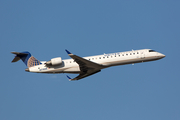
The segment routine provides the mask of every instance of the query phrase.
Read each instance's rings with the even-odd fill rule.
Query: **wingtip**
[[[65,51],[69,54],[73,54],[71,53],[67,50],[65,48]]]
[[[70,82],[72,79],[67,75],[66,75]]]
[[[75,81],[79,79],[73,78],[73,79],[67,75],[66,75],[70,82],[71,81]]]

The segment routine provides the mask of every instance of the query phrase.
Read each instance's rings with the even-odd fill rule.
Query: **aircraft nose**
[[[29,72],[29,68],[26,68],[25,71],[28,72]]]
[[[162,56],[163,58],[166,57],[163,53]]]
[[[158,55],[162,58],[167,57],[163,54],[161,53]]]

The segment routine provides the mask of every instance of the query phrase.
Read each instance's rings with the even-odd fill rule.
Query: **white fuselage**
[[[143,62],[151,61],[160,59],[166,56],[158,52],[148,49],[143,49],[141,50],[134,50],[130,51],[113,53],[100,55],[86,57],[82,57],[85,59],[89,60],[89,61],[97,63],[103,65],[104,67],[105,68],[118,65],[131,64]],[[61,65],[53,66],[47,66],[45,63],[47,62],[41,62],[42,64],[37,66],[31,67],[29,68],[29,72],[46,73],[80,73],[80,69],[78,64],[72,59],[64,59],[66,60],[62,60],[62,64]]]

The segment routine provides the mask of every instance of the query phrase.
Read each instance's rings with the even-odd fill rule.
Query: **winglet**
[[[69,54],[73,54],[68,51],[69,50],[64,50]]]
[[[70,78],[67,74],[66,76],[68,77],[69,81],[71,81],[78,80],[76,78],[72,78],[74,79]]]
[[[72,79],[67,75],[66,75],[70,82]]]

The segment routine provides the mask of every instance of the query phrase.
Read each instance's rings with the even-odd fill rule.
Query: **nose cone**
[[[163,53],[162,56],[163,58],[166,57]]]
[[[28,72],[29,72],[29,68],[26,68],[25,71]]]
[[[164,54],[160,53],[159,52],[159,57],[163,58],[166,57]]]

